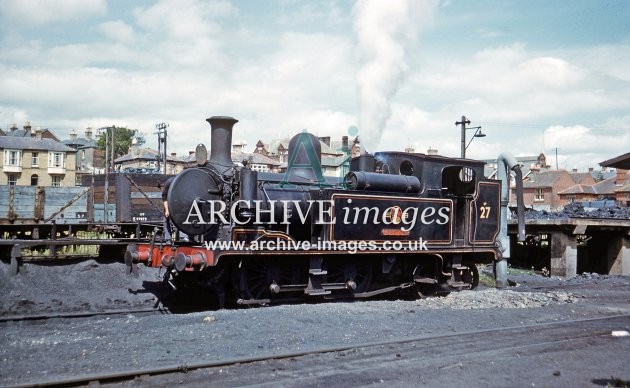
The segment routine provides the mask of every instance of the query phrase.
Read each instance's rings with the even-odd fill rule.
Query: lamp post
[[[485,137],[486,135],[481,132],[481,126],[473,127],[466,127],[467,124],[470,124],[470,120],[469,120],[464,116],[462,116],[461,121],[456,121],[455,125],[461,125],[461,158],[465,158],[466,150],[472,141],[476,137]],[[475,133],[471,138],[467,145],[466,142],[466,129],[476,129]]]

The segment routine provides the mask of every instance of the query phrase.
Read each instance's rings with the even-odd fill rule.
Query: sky
[[[305,129],[317,135],[338,137],[354,133],[354,126],[368,151],[401,151],[412,145],[417,153],[436,148],[441,155],[459,157],[462,129],[454,123],[466,115],[471,127],[480,126],[486,136],[472,139],[475,129],[466,130],[467,158],[494,159],[504,151],[520,157],[545,153],[553,168],[600,169],[599,162],[630,152],[630,0],[527,0],[415,0],[338,1],[282,0],[176,0],[138,1],[116,0],[4,0],[0,2],[0,123],[2,130],[29,121],[33,127],[47,128],[64,140],[73,129],[82,137],[86,127],[99,128],[114,125],[137,129],[146,137],[148,147],[157,148],[156,123],[167,123],[169,153],[186,154],[199,143],[210,144],[208,117],[216,115],[232,116],[240,121],[234,127],[233,140],[247,143],[246,150],[252,151],[257,141],[291,136]]]

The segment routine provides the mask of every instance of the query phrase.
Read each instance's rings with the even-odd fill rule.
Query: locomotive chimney
[[[225,174],[233,167],[233,163],[231,159],[232,131],[234,124],[239,121],[235,119],[227,116],[213,116],[206,120],[211,126],[211,143],[210,158],[209,162],[218,169],[220,173]]]

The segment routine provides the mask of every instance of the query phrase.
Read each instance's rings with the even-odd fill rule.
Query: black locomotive
[[[188,241],[162,241],[158,235],[151,243],[129,246],[125,258],[130,267],[141,261],[153,267],[166,267],[165,280],[175,288],[201,286],[215,290],[221,303],[235,301],[241,304],[262,304],[299,298],[369,297],[381,294],[402,293],[416,297],[474,288],[478,285],[477,263],[490,263],[502,257],[499,243],[501,182],[484,177],[484,163],[479,161],[413,153],[383,152],[362,155],[351,160],[348,173],[343,179],[323,177],[320,166],[320,144],[317,137],[305,132],[297,135],[290,141],[286,173],[255,172],[246,162],[238,166],[232,162],[230,152],[233,126],[238,121],[230,117],[217,116],[207,119],[211,126],[211,149],[209,161],[203,144],[197,147],[197,167],[186,169],[175,178],[169,190],[168,201],[172,221],[179,231],[188,235]]]

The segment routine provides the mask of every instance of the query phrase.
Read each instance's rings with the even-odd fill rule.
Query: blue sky
[[[448,156],[459,156],[460,132],[454,124],[464,114],[476,125],[481,125],[487,136],[473,140],[466,154],[471,158],[490,159],[505,151],[521,156],[546,152],[555,166],[555,147],[560,168],[598,168],[599,162],[630,151],[630,1],[466,1],[462,0],[424,1],[399,0],[377,1],[231,1],[181,0],[138,1],[66,0],[3,0],[0,4],[0,123],[3,129],[26,121],[66,137],[72,128],[81,134],[85,128],[115,125],[136,128],[145,134],[149,146],[156,146],[154,125],[168,122],[171,151],[184,154],[201,142],[209,144],[207,116],[230,114],[241,121],[235,127],[234,139],[247,142],[251,151],[256,141],[291,135],[305,128],[319,135],[342,136],[354,124],[369,150],[401,150],[412,144],[419,153],[431,147]]]

